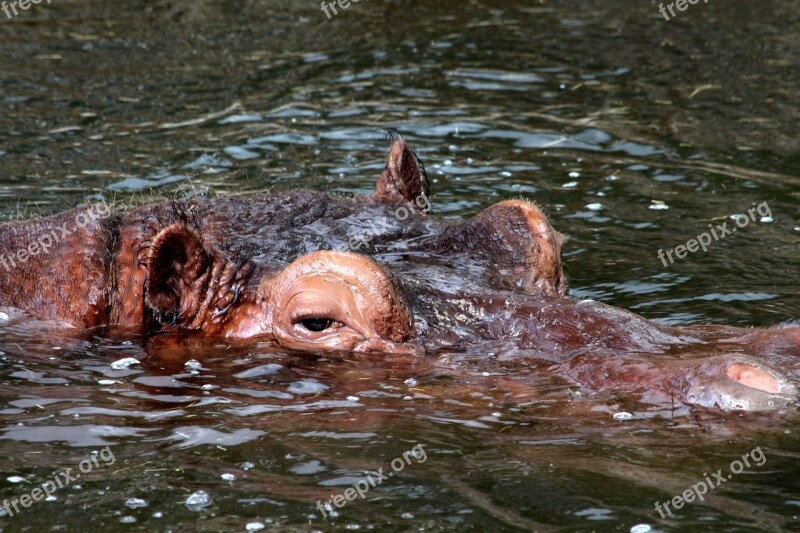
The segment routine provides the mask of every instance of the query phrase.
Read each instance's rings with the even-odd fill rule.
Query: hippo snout
[[[720,408],[728,410],[761,411],[776,409],[794,400],[797,395],[797,388],[777,372],[760,362],[743,356],[732,356],[728,355],[711,358],[700,362],[697,367],[684,376],[683,396],[686,403],[711,408]]]

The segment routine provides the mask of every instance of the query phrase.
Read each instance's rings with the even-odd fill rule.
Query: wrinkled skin
[[[652,323],[633,313],[594,302],[569,299],[560,257],[563,240],[536,205],[520,200],[502,201],[464,223],[428,217],[428,194],[423,166],[401,138],[395,141],[373,196],[344,198],[310,190],[164,203],[96,220],[55,242],[49,252],[37,255],[3,273],[0,283],[0,306],[20,309],[33,316],[83,328],[105,327],[169,339],[191,337],[241,342],[266,341],[290,350],[368,352],[417,355],[485,346],[503,357],[528,358],[548,365],[549,369],[592,390],[636,389],[644,400],[746,410],[772,409],[794,399],[796,391],[788,376],[796,367],[800,329],[794,327],[766,330],[713,327],[672,328]],[[44,233],[75,219],[79,210],[1,230],[0,247],[8,252],[26,247]],[[177,346],[166,341],[158,343],[164,353]]]

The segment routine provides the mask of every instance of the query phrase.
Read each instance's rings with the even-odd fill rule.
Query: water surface
[[[800,317],[796,286],[800,101],[798,12],[792,1],[700,3],[666,22],[652,2],[362,1],[328,20],[316,1],[63,1],[33,7],[12,20],[0,17],[0,214],[8,220],[51,213],[100,197],[131,207],[155,198],[308,187],[346,194],[370,192],[388,149],[383,129],[395,128],[419,151],[432,179],[434,213],[463,219],[502,199],[522,197],[538,202],[568,239],[564,260],[574,296],[600,300],[669,324],[775,325]],[[33,324],[14,324],[0,331],[0,497],[18,497],[108,446],[116,460],[18,514],[0,519],[7,531],[78,530],[250,530],[503,531],[678,531],[797,530],[800,501],[796,412],[750,415],[655,408],[623,396],[596,395],[518,361],[489,353],[447,354],[427,359],[298,355],[259,345],[248,350],[207,345],[195,360],[153,361],[139,340],[45,334]],[[662,521],[654,502],[667,500],[758,446],[767,459]],[[407,467],[325,521],[316,507],[421,443],[428,459]],[[708,248],[665,266],[657,255],[765,201],[771,213]],[[129,356],[143,363],[116,370],[110,364]]]

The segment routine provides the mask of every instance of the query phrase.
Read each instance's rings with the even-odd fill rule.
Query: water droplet
[[[194,511],[198,511],[212,504],[213,501],[210,495],[205,491],[200,490],[193,493],[186,499],[185,504],[190,510]]]
[[[618,412],[613,415],[613,418],[617,420],[628,420],[632,418],[633,416],[631,413],[627,412]]]
[[[198,361],[194,359],[184,362],[184,366],[187,371],[198,371],[202,369],[202,364]]]
[[[127,524],[134,523],[138,520],[135,517],[131,516],[123,516],[118,520],[122,523]]]
[[[415,518],[415,515],[409,512],[405,512],[400,515],[400,517],[403,519],[411,519]]]
[[[333,518],[335,518],[339,516],[339,514],[330,502],[323,503],[323,507],[327,515]]]
[[[11,476],[7,478],[7,481],[11,483],[20,483],[25,481],[25,478],[18,476]]]
[[[251,522],[246,525],[245,528],[248,531],[259,531],[265,528],[264,524],[260,522]]]
[[[404,402],[405,401],[408,401],[413,400],[412,396],[409,396],[407,395],[403,397]]]
[[[152,514],[152,517],[155,518],[162,518],[164,513],[159,511]]]
[[[668,210],[669,206],[663,201],[659,200],[652,200],[649,209],[654,210]]]
[[[103,385],[111,385],[121,383],[121,382],[117,380],[105,379],[100,379],[99,381],[98,379],[98,384]]]
[[[760,222],[764,224],[771,224],[773,221],[774,223],[774,218],[770,216],[764,216],[760,218]]]
[[[236,480],[236,476],[234,474],[230,473],[224,473],[220,475],[221,479],[225,481],[232,482]]]
[[[9,315],[3,312],[0,312],[0,320],[6,321],[9,320]]]
[[[110,364],[111,368],[117,370],[123,370],[128,368],[133,365],[140,364],[139,360],[129,357],[115,361]]]
[[[648,533],[652,531],[652,527],[650,525],[646,524],[638,524],[633,526],[632,526],[630,530],[630,533]]]
[[[586,208],[592,211],[598,211],[603,209],[603,205],[599,203],[593,203],[586,205]]]
[[[574,179],[580,177],[580,172],[575,171],[571,171],[568,175],[569,177]]]
[[[579,182],[573,181],[570,182],[568,182],[562,185],[562,188],[573,188],[577,186]]]
[[[409,387],[414,387],[418,385],[418,381],[414,378],[409,378],[404,381],[404,384]]]
[[[125,506],[132,509],[140,508],[148,506],[147,502],[143,499],[139,498],[130,498],[125,502]]]
[[[360,400],[358,396],[347,396],[346,400],[351,401],[355,402]]]
[[[295,394],[317,394],[327,389],[327,386],[314,380],[302,380],[289,384],[288,391]]]
[[[245,462],[241,464],[240,468],[245,471],[255,468],[255,466],[253,463],[249,462]]]

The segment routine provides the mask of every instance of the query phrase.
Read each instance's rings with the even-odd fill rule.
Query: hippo
[[[761,330],[713,326],[668,327],[600,302],[570,298],[561,260],[564,239],[536,204],[520,199],[501,201],[464,222],[431,217],[430,188],[423,164],[402,137],[394,136],[384,169],[371,196],[344,197],[309,189],[168,201],[116,213],[102,201],[48,218],[9,225],[0,231],[0,307],[81,331],[87,329],[113,335],[130,331],[150,339],[169,334],[232,343],[264,342],[291,351],[405,354],[421,357],[448,352],[485,350],[490,358],[525,358],[592,391],[635,390],[645,402],[681,402],[690,406],[728,410],[770,410],[793,402],[797,392],[793,380],[800,343],[800,327],[790,325]]]

